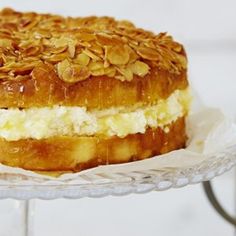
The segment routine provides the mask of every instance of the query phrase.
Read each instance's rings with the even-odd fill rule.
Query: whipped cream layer
[[[115,136],[124,137],[130,134],[141,133],[145,133],[147,127],[161,127],[168,133],[168,125],[176,120],[180,117],[184,116],[188,111],[191,98],[188,89],[184,90],[177,90],[170,96],[166,99],[159,100],[156,104],[147,106],[141,106],[112,108],[103,110],[97,110],[87,111],[85,107],[75,107],[58,106],[39,108],[19,109],[15,108],[5,109],[0,109],[0,137],[10,141],[30,138],[37,139],[42,139],[57,136],[83,136],[100,135],[108,137]]]

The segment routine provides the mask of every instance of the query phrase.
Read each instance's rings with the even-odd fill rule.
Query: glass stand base
[[[20,236],[33,236],[34,234],[33,224],[34,220],[34,204],[35,204],[34,200],[18,200],[9,199],[5,200],[0,200],[1,211],[0,212],[0,219],[1,223],[0,230],[0,235],[3,236],[11,236],[15,235]]]
[[[25,200],[21,202],[22,206],[22,212],[24,219],[24,226],[25,224],[24,231],[24,235],[27,236],[33,236],[34,234],[34,222],[35,208],[35,204],[34,200]]]

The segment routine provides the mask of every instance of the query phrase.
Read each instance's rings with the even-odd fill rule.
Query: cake
[[[185,147],[186,140],[185,119],[188,113],[190,97],[187,75],[187,60],[184,47],[166,33],[157,34],[135,27],[130,21],[120,21],[110,17],[79,17],[75,18],[49,14],[39,14],[32,12],[23,13],[7,8],[0,11],[0,163],[33,171],[80,171],[85,169],[102,165],[131,162],[148,158]]]

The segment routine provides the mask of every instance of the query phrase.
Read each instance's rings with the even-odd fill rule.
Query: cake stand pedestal
[[[34,210],[35,208],[34,209],[35,204],[34,200],[22,200],[21,203],[22,215],[24,222],[24,228],[23,235],[21,236],[34,236],[34,223],[33,225],[35,212]]]

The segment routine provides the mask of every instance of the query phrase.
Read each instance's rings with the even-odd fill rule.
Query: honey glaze
[[[0,108],[17,107],[21,108],[38,107],[42,107],[55,105],[78,106],[84,106],[90,109],[101,109],[110,107],[125,106],[132,105],[138,102],[141,102],[147,104],[155,102],[159,99],[167,98],[174,90],[187,88],[188,84],[185,71],[178,75],[166,71],[160,70],[156,68],[152,68],[151,72],[143,78],[135,76],[132,81],[125,81],[115,80],[109,77],[103,76],[90,77],[89,79],[75,83],[66,83],[59,79],[52,65],[47,65],[42,63],[37,67],[35,67],[26,79],[16,80],[0,80]]]

